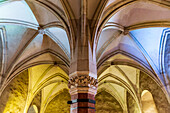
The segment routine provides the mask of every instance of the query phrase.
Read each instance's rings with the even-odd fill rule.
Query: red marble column
[[[71,113],[95,113],[95,101],[94,96],[93,94],[83,93],[79,93],[77,94],[71,95],[72,102],[71,107]]]
[[[83,76],[83,80],[82,77],[82,76],[80,77],[76,77],[72,79],[68,82],[71,84],[70,87],[71,101],[67,102],[70,104],[71,104],[71,108],[70,113],[95,113],[95,100],[96,88],[97,90],[96,86],[97,82],[94,78],[90,77],[86,78],[87,76]],[[71,80],[74,81],[77,81],[77,83],[75,82],[72,84]],[[87,83],[85,82],[87,79]],[[89,79],[87,78],[91,78],[92,79]]]

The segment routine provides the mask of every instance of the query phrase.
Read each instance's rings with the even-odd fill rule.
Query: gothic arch
[[[155,107],[155,103],[153,99],[152,95],[148,90],[144,90],[142,93],[141,97],[142,109],[144,113],[158,113],[157,110],[156,105]]]
[[[43,64],[53,64],[64,65],[67,67],[63,67],[61,65],[61,69],[62,67],[63,69],[68,75],[68,69],[67,69],[69,66],[69,61],[64,57],[58,53],[55,52],[55,51],[48,49],[47,50],[41,51],[33,55],[28,57],[17,64],[15,68],[14,66],[14,68],[10,74],[8,78],[7,76],[5,81],[4,79],[4,83],[5,83],[3,87],[0,88],[2,88],[2,92],[8,84],[9,84],[12,79],[13,79],[19,74],[25,70],[26,70],[31,67]],[[55,57],[59,58],[60,61],[59,62],[55,61],[37,61],[31,62],[31,61],[44,55],[46,54],[50,54],[55,56]],[[61,64],[62,63],[64,64]]]

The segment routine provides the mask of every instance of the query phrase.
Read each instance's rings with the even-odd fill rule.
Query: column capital
[[[71,95],[73,94],[80,93],[89,93],[95,95],[97,90],[97,79],[95,79],[95,78],[88,75],[78,75],[70,77],[68,85],[69,86]]]

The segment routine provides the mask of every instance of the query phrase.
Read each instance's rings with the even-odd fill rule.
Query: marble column
[[[97,88],[96,89],[97,81],[97,80],[92,77],[91,77],[87,75],[82,75],[84,74],[76,76],[70,78],[69,83],[71,97],[71,101],[67,102],[70,104],[71,104],[71,113],[95,113],[95,96]]]

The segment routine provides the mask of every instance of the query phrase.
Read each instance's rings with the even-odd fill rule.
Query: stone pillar
[[[71,97],[71,101],[67,102],[70,104],[71,104],[71,113],[95,113],[95,96],[97,89],[97,72],[95,52],[93,51],[91,43],[91,36],[90,27],[89,21],[87,17],[87,4],[88,6],[87,0],[80,0],[80,17],[77,22],[77,26],[74,28],[77,28],[76,32],[75,30],[76,35],[75,46],[72,50],[71,60],[70,64],[69,77],[69,85]]]
[[[69,85],[71,97],[71,101],[67,102],[70,104],[71,104],[71,113],[95,113],[95,95],[97,90],[96,86],[97,84],[97,80],[92,77],[88,76],[89,75],[85,75],[81,74],[83,75],[79,75],[71,77],[69,81]]]

